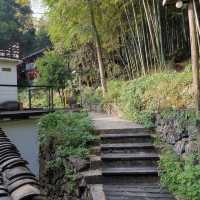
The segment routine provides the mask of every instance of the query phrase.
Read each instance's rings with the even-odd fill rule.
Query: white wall
[[[7,135],[15,145],[16,145],[20,152],[23,158],[29,162],[29,167],[34,174],[38,176],[39,176],[39,147],[38,134],[37,123],[37,119],[29,119],[25,120],[15,120],[4,122],[0,122],[0,127],[5,131]]]
[[[0,84],[15,85],[17,85],[17,71],[16,66],[18,61],[6,59],[0,59]],[[17,88],[13,87],[0,87],[0,103],[1,103],[5,101],[16,101],[17,99]],[[11,71],[4,71],[1,69],[6,68],[11,69]]]

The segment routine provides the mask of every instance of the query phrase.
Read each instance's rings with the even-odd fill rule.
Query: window
[[[12,71],[11,68],[2,68],[2,72],[11,72]]]

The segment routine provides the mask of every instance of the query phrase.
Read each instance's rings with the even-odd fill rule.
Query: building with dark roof
[[[35,175],[33,174],[27,166],[28,162],[22,158],[20,153],[17,148],[7,137],[4,131],[0,128],[0,200],[44,200],[41,195],[40,193],[39,186],[39,182]]]
[[[28,83],[30,86],[32,83],[32,81],[36,79],[38,75],[37,68],[35,64],[36,60],[40,57],[43,56],[46,49],[42,49],[40,50],[39,50],[22,59],[22,62],[17,65],[18,83],[18,85],[23,85],[23,83]]]
[[[18,45],[12,45],[7,48],[2,50],[1,48],[0,53],[0,85],[16,85],[17,83],[17,74],[16,65],[20,62],[19,57],[20,59],[20,53]],[[0,104],[7,101],[16,101],[17,99],[17,88],[4,87],[0,87]]]

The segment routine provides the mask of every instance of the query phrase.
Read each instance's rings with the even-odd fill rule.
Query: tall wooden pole
[[[199,53],[197,41],[197,33],[195,21],[194,7],[193,2],[194,1],[190,0],[188,7],[189,26],[190,30],[191,51],[191,53],[192,68],[193,78],[193,83],[195,102],[195,108],[197,116],[199,116],[200,106],[200,91],[199,74]]]

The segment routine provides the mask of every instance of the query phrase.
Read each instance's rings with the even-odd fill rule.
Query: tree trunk
[[[197,42],[197,33],[195,21],[194,8],[193,1],[191,0],[188,6],[188,10],[189,24],[190,32],[191,50],[192,70],[193,74],[193,82],[195,101],[195,107],[197,115],[198,116],[199,116],[200,106],[200,95],[199,72],[199,54]]]
[[[96,45],[97,55],[98,62],[100,74],[101,84],[103,93],[103,97],[105,94],[107,89],[106,87],[105,72],[102,56],[102,50],[100,37],[96,26],[94,12],[93,4],[92,0],[88,0],[89,7],[91,18],[91,22],[94,33],[95,41]]]

